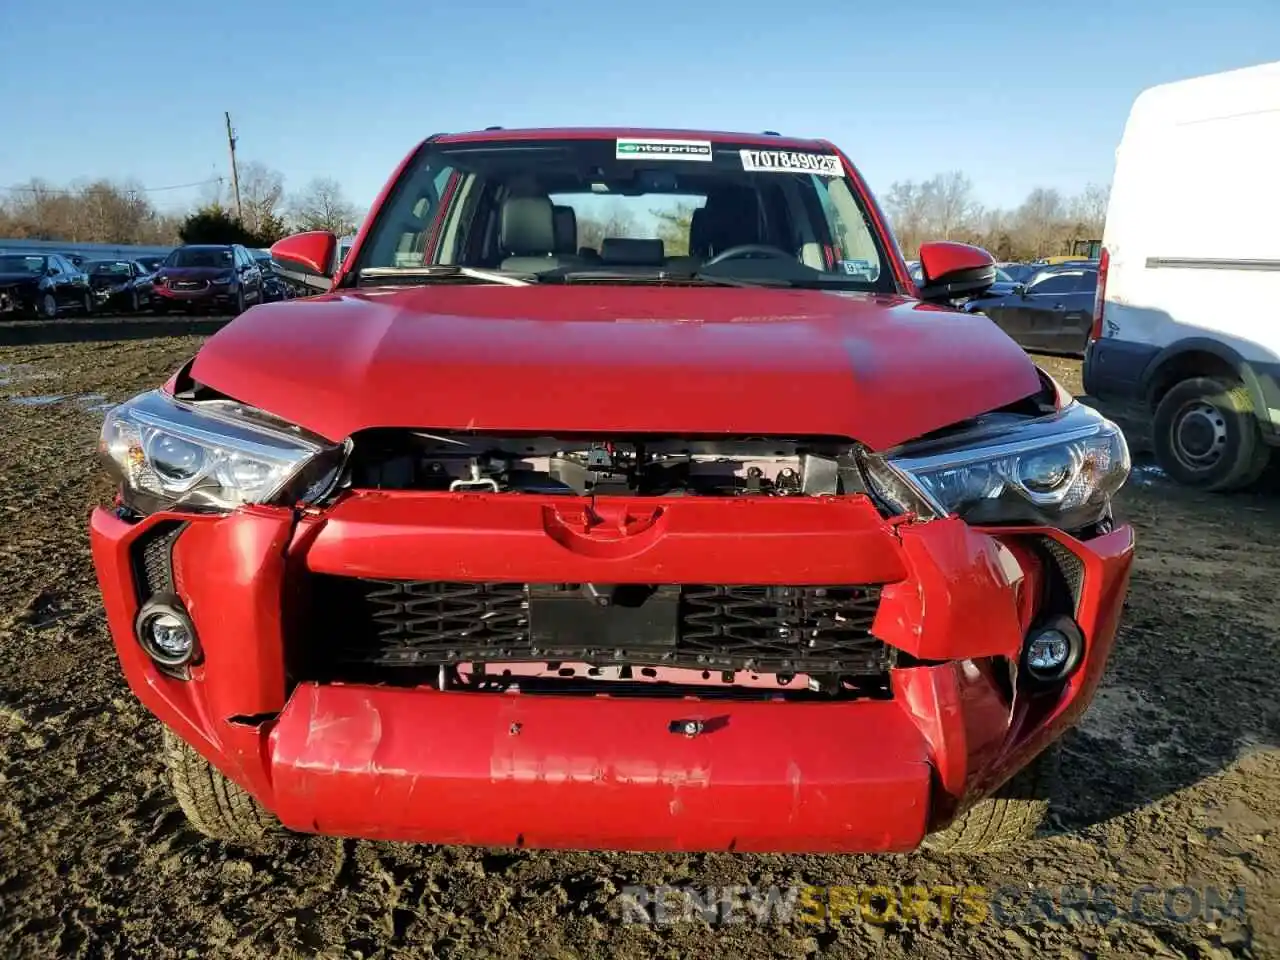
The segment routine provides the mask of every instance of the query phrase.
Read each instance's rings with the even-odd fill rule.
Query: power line
[[[126,187],[120,188],[124,193],[152,193],[191,188],[214,183],[223,183],[226,179],[220,176],[200,181],[165,186],[133,188]],[[83,190],[25,186],[9,187],[0,187],[0,191],[12,193],[39,193],[59,195],[79,195]]]

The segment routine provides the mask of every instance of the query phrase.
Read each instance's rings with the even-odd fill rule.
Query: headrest
[[[604,238],[601,245],[601,259],[607,263],[622,265],[641,266],[662,266],[665,262],[665,243],[660,239]]]
[[[719,253],[733,246],[762,242],[757,198],[752,190],[739,188],[730,188],[709,196],[702,210],[704,214],[700,239],[710,246],[712,253]]]
[[[693,212],[690,222],[689,231],[689,254],[696,256],[706,256],[710,245],[708,234],[708,222],[704,207],[700,207]]]
[[[551,201],[545,197],[512,197],[505,201],[502,208],[499,243],[505,254],[517,256],[543,256],[551,254],[556,249],[553,208]]]
[[[555,245],[555,253],[572,254],[577,250],[577,232],[576,215],[573,207],[566,205],[554,205],[553,210]]]

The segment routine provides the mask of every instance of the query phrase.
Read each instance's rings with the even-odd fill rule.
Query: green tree
[[[279,228],[269,235],[259,234],[249,230],[218,203],[213,203],[196,211],[185,219],[177,231],[184,244],[241,244],[251,247],[266,247],[284,234],[282,223],[273,224]]]
[[[689,237],[692,218],[698,206],[683,201],[672,208],[650,210],[650,214],[654,217],[658,224],[656,234],[664,243],[666,256],[687,256],[689,252]]]

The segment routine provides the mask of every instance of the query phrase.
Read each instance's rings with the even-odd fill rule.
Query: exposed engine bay
[[[610,496],[815,496],[859,493],[865,490],[852,441],[839,439],[627,437],[589,438],[535,436],[505,437],[402,431],[371,431],[354,438],[348,485],[361,488]]]

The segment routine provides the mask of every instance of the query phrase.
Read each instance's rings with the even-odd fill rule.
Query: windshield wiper
[[[359,271],[358,277],[360,281],[373,280],[388,282],[416,282],[436,280],[454,280],[462,278],[478,282],[514,286],[525,286],[538,281],[536,275],[522,274],[456,265],[425,265],[409,267],[368,267]]]
[[[765,287],[785,287],[791,285],[791,281],[777,278],[742,278],[701,273],[679,272],[660,270],[649,273],[631,273],[602,270],[579,270],[561,274],[557,277],[565,283],[589,283],[684,284],[694,286]]]

